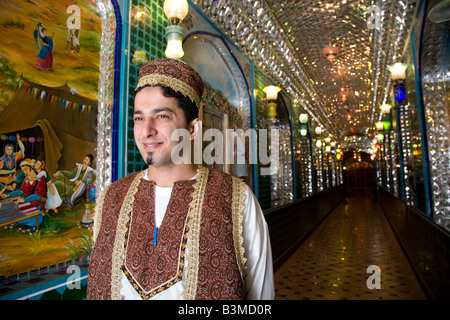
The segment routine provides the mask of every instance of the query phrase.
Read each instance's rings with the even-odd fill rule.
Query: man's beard
[[[146,161],[147,165],[151,166],[153,164],[153,160],[152,155],[154,153],[150,152],[147,154],[147,158]]]

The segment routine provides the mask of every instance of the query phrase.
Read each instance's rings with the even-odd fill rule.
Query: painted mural
[[[92,216],[95,203],[95,169],[97,106],[101,36],[101,20],[94,0],[14,0],[0,2],[0,276],[11,276],[89,255],[91,248],[91,232]]]

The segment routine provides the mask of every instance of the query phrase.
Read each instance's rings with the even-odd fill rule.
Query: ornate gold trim
[[[165,282],[147,291],[143,289],[139,282],[135,279],[134,275],[130,272],[124,262],[122,266],[122,270],[130,283],[140,296],[143,300],[147,300],[164,291],[168,289],[178,282],[182,281],[183,271],[185,263],[185,255],[188,231],[187,222],[188,219],[187,214],[184,223],[184,228],[182,238],[180,242],[177,263],[177,270],[173,277],[172,277]],[[125,258],[127,254],[128,236],[130,232],[130,224],[132,223],[134,211],[131,216],[130,220],[127,226],[127,230],[125,238],[124,246],[124,250]]]
[[[130,283],[143,300],[147,300],[168,289],[178,282],[182,281],[183,272],[184,266],[187,237],[188,230],[186,226],[183,235],[182,240],[180,244],[180,248],[179,252],[178,259],[177,271],[174,276],[165,282],[153,288],[148,291],[145,291],[140,284],[134,277],[132,273],[128,270],[124,263],[122,267],[122,270]]]
[[[121,287],[122,269],[121,267],[123,263],[122,257],[123,251],[123,246],[128,223],[133,209],[133,204],[135,200],[135,194],[137,193],[139,184],[144,176],[146,169],[137,174],[130,186],[124,199],[124,201],[121,207],[118,219],[115,240],[113,250],[111,277],[111,300],[121,300],[122,298],[120,293]]]
[[[184,282],[184,290],[181,296],[187,300],[195,300],[198,280],[199,260],[199,242],[201,215],[209,171],[207,167],[199,166],[197,170],[197,176],[196,181],[193,185],[194,190],[191,195],[192,199],[189,205],[189,210],[187,214],[187,239],[186,252],[187,256],[186,275]],[[130,220],[137,191],[140,183],[145,174],[145,170],[136,175],[127,192],[120,210],[117,225],[113,253],[111,271],[111,299],[122,299],[120,292],[121,288],[122,268],[123,262],[122,257],[124,244],[127,230],[127,226]],[[233,237],[237,261],[242,279],[244,279],[245,263],[246,263],[243,233],[243,216],[245,183],[240,179],[233,177],[233,195],[232,204],[233,226]],[[97,210],[102,210],[106,192],[106,188],[99,197]],[[101,221],[101,212],[95,218],[98,225],[93,228],[101,228],[97,221]]]
[[[198,175],[193,186],[194,190],[192,194],[192,199],[187,216],[188,216],[188,230],[187,253],[188,257],[187,262],[185,285],[182,295],[184,300],[194,300],[196,295],[198,278],[199,260],[199,240],[201,217],[202,208],[209,170],[207,167],[199,166],[197,171]]]
[[[240,179],[236,177],[232,177],[232,184],[233,188],[232,199],[233,231],[233,236],[234,244],[236,255],[237,262],[241,276],[241,277],[244,282],[244,274],[246,267],[246,261],[244,244],[243,229],[243,218],[244,202],[245,198],[244,194],[245,188],[245,183]]]
[[[108,189],[109,189],[110,185],[108,185],[100,194],[99,198],[96,201],[93,230],[93,235],[92,239],[95,246],[95,244],[96,240],[100,230],[102,219],[103,206],[105,197]]]
[[[160,75],[148,75],[139,79],[138,83],[136,87],[136,90],[147,85],[154,86],[160,85],[172,88],[174,90],[180,92],[185,96],[189,97],[199,108],[200,104],[200,99],[196,91],[183,81],[168,76]]]

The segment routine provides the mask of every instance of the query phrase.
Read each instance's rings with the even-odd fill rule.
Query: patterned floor
[[[346,198],[327,218],[275,274],[276,300],[408,300],[413,299],[418,300],[427,299],[412,269],[376,200],[371,192],[367,191]],[[379,266],[379,288],[368,289],[368,285],[376,285],[376,272],[367,270],[370,265]]]

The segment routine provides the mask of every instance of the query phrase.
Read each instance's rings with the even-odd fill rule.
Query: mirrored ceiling
[[[388,67],[401,59],[402,51],[407,40],[416,5],[415,0],[394,1],[372,0],[328,0],[324,1],[302,0],[270,0],[264,1],[244,0],[240,1],[222,0],[198,0],[192,2],[197,6],[255,62],[255,66],[259,68],[293,98],[294,106],[310,114],[324,130],[344,147],[362,149],[370,147],[375,124],[380,118],[380,105],[388,101],[391,82]]]

